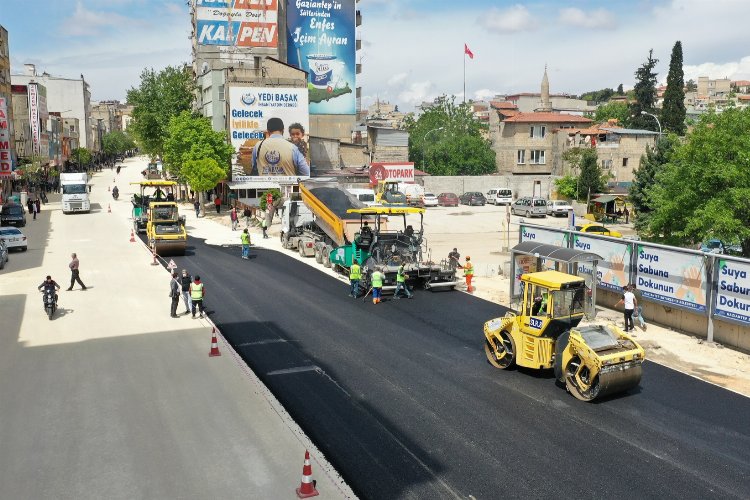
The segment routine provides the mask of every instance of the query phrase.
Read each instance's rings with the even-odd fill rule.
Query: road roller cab
[[[587,289],[583,278],[556,271],[543,271],[521,275],[522,301],[520,314],[508,313],[503,317],[490,320],[484,324],[485,350],[488,361],[497,368],[504,369],[516,366],[538,369],[554,368],[556,377],[579,399],[589,401],[597,397],[626,390],[639,384],[644,351],[631,337],[614,325],[596,325],[577,328],[584,316],[584,305]]]

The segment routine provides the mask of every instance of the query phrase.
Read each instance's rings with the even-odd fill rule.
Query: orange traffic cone
[[[111,206],[112,205],[108,204],[108,213],[111,213]]]
[[[221,356],[218,346],[215,327],[213,327],[212,332],[211,349],[210,347],[209,357],[220,356]]]
[[[135,239],[134,232],[131,228],[131,231],[130,242],[135,242]]]
[[[157,262],[157,257],[155,249],[155,245],[152,249],[152,255],[153,259],[151,265],[154,266],[159,265],[158,260]]]
[[[306,449],[303,470],[303,475],[300,487],[296,489],[297,496],[300,498],[307,498],[319,495],[319,493],[315,487],[316,482],[312,479],[312,475],[309,452]]]

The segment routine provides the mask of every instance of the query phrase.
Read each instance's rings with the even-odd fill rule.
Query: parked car
[[[572,205],[568,201],[564,200],[547,200],[547,215],[558,216],[567,216],[573,209]]]
[[[709,253],[735,255],[742,255],[742,249],[741,245],[737,243],[731,244],[715,238],[711,238],[702,242],[700,246],[701,251]]]
[[[5,228],[0,228],[0,237],[4,242],[9,250],[13,248],[20,248],[21,251],[27,251],[27,238],[19,229],[7,227]]]
[[[459,197],[454,193],[447,192],[438,194],[438,202],[440,206],[449,207],[457,207],[459,204]]]
[[[5,240],[0,239],[0,269],[3,269],[5,265],[8,261],[9,260],[8,255],[8,249],[4,241]]]
[[[424,195],[423,199],[423,203],[425,207],[435,207],[439,205],[439,202],[438,197],[431,193],[426,192]]]
[[[461,204],[465,204],[471,206],[484,206],[487,202],[486,198],[482,193],[478,192],[465,192],[459,199]]]
[[[0,226],[9,226],[11,225],[20,227],[24,227],[26,224],[26,212],[23,205],[10,203],[2,206],[2,210],[0,212]]]
[[[493,203],[495,205],[510,205],[513,203],[512,192],[511,188],[491,188],[487,193],[487,199],[489,203]]]
[[[595,223],[590,223],[586,224],[580,225],[575,226],[575,230],[586,233],[593,234],[622,238],[622,234],[618,231],[607,228],[605,226]]]
[[[511,206],[511,214],[529,217],[546,217],[547,213],[546,200],[541,198],[524,197],[515,201]]]

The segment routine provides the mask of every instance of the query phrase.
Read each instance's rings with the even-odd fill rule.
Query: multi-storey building
[[[10,70],[10,61],[8,39],[8,31],[0,25],[0,200],[5,200],[10,192],[11,186],[12,171],[16,163],[16,155],[13,125],[13,115]]]

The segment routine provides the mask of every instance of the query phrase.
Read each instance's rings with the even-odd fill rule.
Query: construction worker
[[[397,285],[396,290],[394,294],[394,299],[400,299],[399,295],[400,291],[403,291],[408,299],[412,299],[412,295],[406,283],[406,279],[408,279],[408,275],[405,274],[405,267],[403,263],[398,267],[396,279]]]
[[[249,233],[246,227],[241,234],[242,254],[242,259],[249,260],[250,238]]]
[[[261,224],[263,236],[264,239],[268,239],[269,237],[267,233],[268,224],[266,216],[261,220]]]
[[[373,304],[377,304],[381,302],[382,288],[385,275],[381,272],[380,268],[376,268],[371,277],[372,288]]]
[[[463,266],[465,281],[466,281],[467,291],[471,293],[473,289],[471,284],[474,272],[473,265],[470,260],[470,256],[466,256],[466,261]]]
[[[361,269],[359,264],[357,260],[354,260],[350,268],[349,276],[351,288],[349,295],[355,298],[358,296],[359,290],[359,283],[361,279]]]
[[[195,318],[196,308],[198,308],[200,312],[200,318],[203,318],[204,309],[203,302],[205,294],[204,284],[200,280],[200,276],[196,275],[193,282],[190,286],[190,292],[192,304],[192,318]]]

